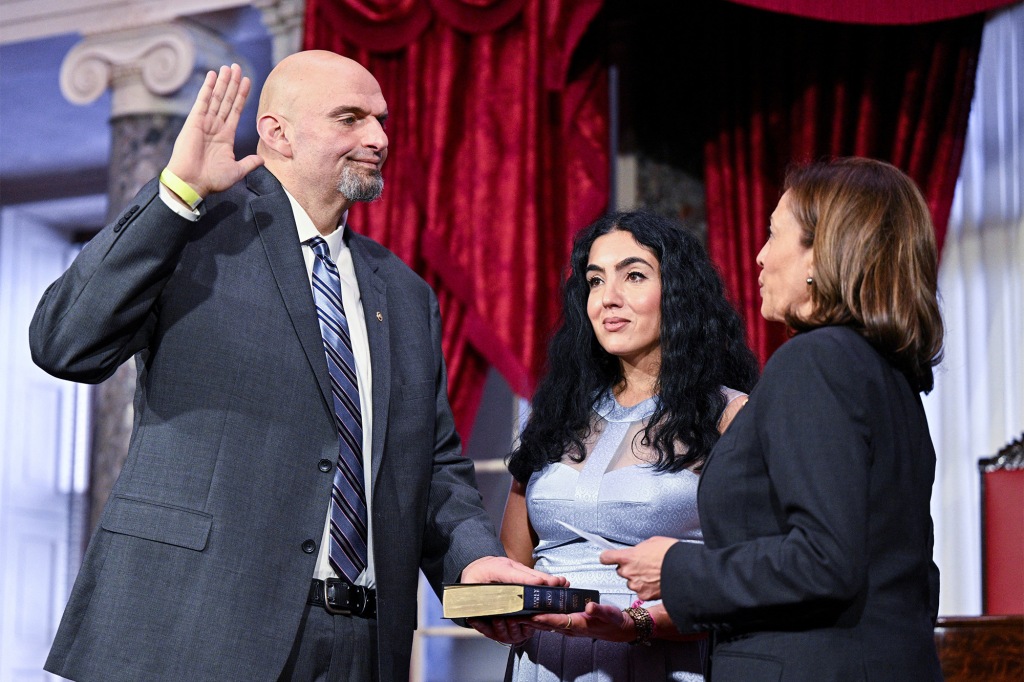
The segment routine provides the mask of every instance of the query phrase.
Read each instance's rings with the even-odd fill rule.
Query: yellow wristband
[[[193,188],[182,180],[167,168],[164,168],[160,175],[160,181],[186,204],[194,211],[203,200]]]

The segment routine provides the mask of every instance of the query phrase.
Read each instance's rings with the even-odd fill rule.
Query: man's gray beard
[[[342,171],[341,179],[338,184],[338,191],[349,200],[355,202],[371,202],[379,199],[383,191],[384,181],[380,171],[365,172],[346,165]]]

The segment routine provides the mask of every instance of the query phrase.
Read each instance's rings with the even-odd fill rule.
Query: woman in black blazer
[[[932,634],[938,605],[938,572],[932,560],[933,537],[929,506],[936,460],[919,394],[933,388],[932,368],[940,361],[943,329],[936,298],[937,251],[928,208],[915,184],[899,170],[883,162],[854,158],[809,165],[792,171],[772,219],[768,241],[758,256],[763,317],[787,323],[797,334],[774,354],[744,408],[714,448],[705,465],[698,495],[705,546],[653,538],[627,550],[604,552],[602,561],[614,564],[642,599],[661,598],[679,631],[705,630],[713,632],[712,681],[942,680]]]

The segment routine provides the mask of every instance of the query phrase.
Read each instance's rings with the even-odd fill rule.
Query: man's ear
[[[280,155],[286,158],[292,158],[292,149],[290,137],[291,131],[288,121],[279,115],[272,113],[265,113],[257,120],[257,130],[262,143]]]

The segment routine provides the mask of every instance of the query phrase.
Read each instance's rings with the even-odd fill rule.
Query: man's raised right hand
[[[247,97],[252,86],[249,77],[242,77],[239,64],[220,67],[219,72],[209,71],[194,104],[175,142],[167,169],[189,185],[203,199],[211,193],[225,190],[262,164],[264,160],[256,154],[236,161],[234,154],[234,144],[237,127]]]

